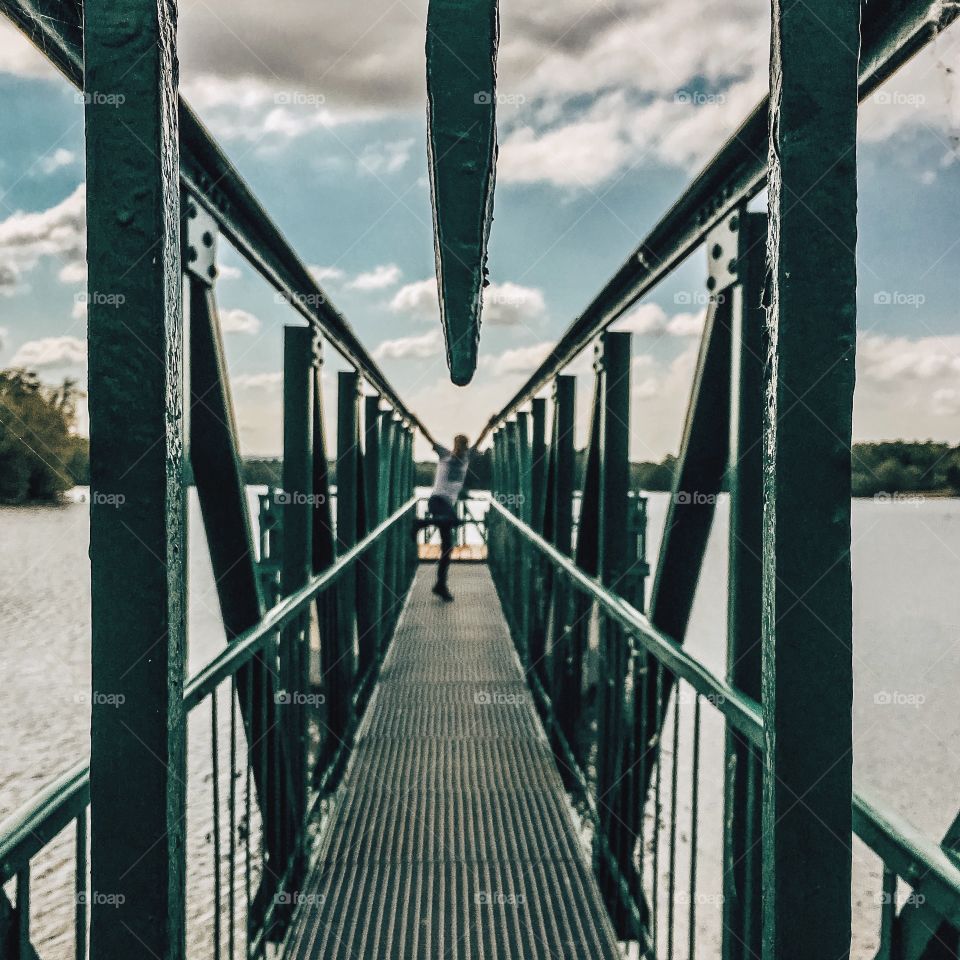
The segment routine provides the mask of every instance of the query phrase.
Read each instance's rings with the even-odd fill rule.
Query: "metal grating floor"
[[[433,567],[421,567],[364,720],[320,856],[303,896],[288,955],[296,960],[434,960],[577,960],[620,957],[616,940],[575,833],[559,776],[527,688],[486,566],[454,566],[450,583],[457,602],[445,605],[431,594]]]

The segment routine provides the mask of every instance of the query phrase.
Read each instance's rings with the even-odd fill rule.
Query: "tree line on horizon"
[[[76,434],[76,402],[81,395],[75,381],[67,379],[54,386],[42,383],[35,371],[0,369],[0,503],[13,504],[56,501],[73,486],[89,484],[89,440]],[[858,498],[886,493],[913,493],[927,495],[960,496],[960,447],[941,442],[897,440],[854,444],[852,451],[852,493]],[[658,462],[634,462],[630,466],[632,488],[652,492],[672,491],[675,479],[678,459],[670,454]],[[253,457],[242,459],[243,476],[246,484],[278,487],[282,484],[282,462],[279,458]],[[491,486],[492,468],[489,450],[472,457],[466,488],[485,491]],[[415,480],[417,486],[432,486],[436,461],[417,462]],[[575,484],[579,489],[586,458],[586,450],[577,450]],[[330,461],[330,480],[336,483],[336,462]],[[188,468],[186,481],[193,482]]]

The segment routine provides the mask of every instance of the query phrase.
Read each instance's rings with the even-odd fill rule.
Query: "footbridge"
[[[930,838],[853,783],[849,452],[854,381],[857,104],[957,16],[957,5],[919,0],[816,0],[773,7],[771,90],[569,328],[522,389],[491,416],[482,440],[493,456],[493,488],[471,515],[472,545],[451,573],[452,605],[430,594],[428,551],[415,545],[414,437],[432,440],[177,89],[174,4],[129,0],[0,0],[2,9],[85,96],[89,290],[122,293],[121,307],[89,297],[91,489],[124,497],[123,512],[92,498],[90,524],[92,626],[91,751],[0,823],[0,955],[6,960],[239,958],[688,958],[832,960],[850,956],[853,904],[870,902],[871,956],[884,960],[957,958],[960,921],[960,830]],[[630,481],[631,335],[609,327],[691,255],[702,256],[707,313],[666,524],[656,557],[647,557],[644,495]],[[284,342],[282,491],[248,510],[218,315],[216,242],[225,237],[290,307]],[[186,465],[192,468],[224,626],[224,648],[194,676],[186,675]],[[719,492],[730,496],[727,600],[713,615],[727,626],[726,670],[715,671],[684,644]],[[32,894],[46,850],[68,843],[73,864],[62,895],[71,906],[55,937]],[[582,469],[573,443],[577,381],[568,366],[586,350],[592,357],[592,404]],[[345,359],[334,412],[322,409],[321,364],[331,350]],[[862,844],[875,865],[874,889],[852,887],[853,845]],[[189,841],[197,817],[208,825],[200,850]],[[750,202],[766,187],[766,211]]]

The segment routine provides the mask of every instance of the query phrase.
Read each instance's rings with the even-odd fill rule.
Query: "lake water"
[[[939,840],[960,807],[960,717],[957,698],[960,677],[960,500],[937,499],[922,501],[855,501],[853,511],[855,654],[855,775],[857,784],[880,796],[932,838]],[[57,507],[0,508],[0,727],[0,820],[27,800],[49,780],[87,755],[89,732],[87,697],[90,667],[87,503],[76,502]],[[721,500],[691,621],[688,646],[718,672],[723,673],[727,508]],[[190,502],[189,661],[192,674],[223,646],[223,631],[196,498]],[[72,855],[65,844],[38,861],[33,897],[35,945],[48,960],[69,956],[69,889],[63,882]],[[854,957],[870,957],[879,873],[875,858],[858,848],[856,895],[858,927]],[[667,494],[651,494],[649,500],[649,558],[655,557],[667,505]],[[701,804],[709,812],[721,772],[708,759],[702,771]],[[193,843],[202,846],[208,827],[201,818],[192,824]],[[704,734],[704,759],[720,741],[706,726]],[[712,911],[702,908],[698,914],[709,928]],[[255,493],[249,495],[255,516]]]

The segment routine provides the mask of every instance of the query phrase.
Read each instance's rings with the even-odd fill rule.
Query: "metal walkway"
[[[514,650],[487,566],[455,567],[451,584],[457,603],[444,605],[431,595],[432,567],[421,567],[363,723],[320,858],[301,900],[301,912],[288,955],[299,960],[342,960],[370,957],[398,960],[513,958],[618,958],[615,937],[575,832],[562,785]]]

